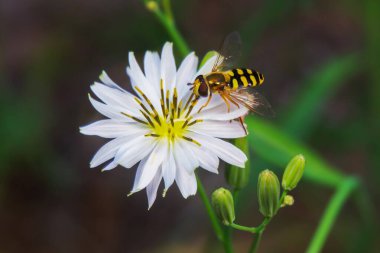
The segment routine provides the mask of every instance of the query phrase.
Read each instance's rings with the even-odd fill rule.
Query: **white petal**
[[[175,179],[176,173],[176,166],[174,156],[172,150],[169,149],[167,154],[166,159],[164,159],[162,166],[162,172],[164,180],[165,186],[165,190],[167,190],[173,183]]]
[[[207,74],[211,72],[215,62],[217,58],[216,54],[215,56],[212,57],[206,61],[206,62],[198,71],[194,76],[194,80],[198,75],[202,75]]]
[[[123,108],[118,107],[114,106],[107,105],[97,101],[94,99],[89,95],[88,95],[91,103],[96,110],[105,116],[112,119],[124,122],[132,122],[134,121],[130,118],[122,114],[121,112],[123,112]]]
[[[109,160],[115,156],[117,151],[121,146],[127,139],[127,137],[119,137],[110,141],[101,147],[96,153],[90,163],[90,167],[92,168],[97,166]]]
[[[160,169],[159,169],[151,182],[146,188],[147,197],[148,199],[148,210],[151,208],[155,200],[157,195],[157,191],[162,178],[162,174]]]
[[[176,182],[181,193],[184,198],[186,198],[191,195],[195,195],[197,189],[197,185],[196,178],[194,172],[190,173],[183,169],[177,169],[176,180]]]
[[[158,96],[160,95],[160,60],[158,55],[159,54],[148,51],[145,54],[144,61],[144,65],[145,75],[147,80]]]
[[[195,132],[202,134],[206,134],[214,137],[221,138],[240,138],[246,136],[245,130],[239,121],[217,121],[203,120],[205,121],[200,122],[189,127],[189,130]]]
[[[105,71],[102,71],[102,73],[99,77],[100,80],[106,85],[111,88],[116,89],[123,92],[127,92],[126,90],[122,88],[113,81],[112,80],[107,74]]]
[[[200,143],[203,146],[215,154],[221,159],[230,164],[240,167],[244,168],[247,158],[245,154],[239,149],[233,145],[225,141],[210,136],[194,133],[188,133],[189,136]]]
[[[205,148],[203,147],[199,147],[201,148],[193,148],[194,152],[198,159],[201,167],[206,170],[210,171],[210,172],[218,174],[219,160],[219,159],[216,155]]]
[[[192,51],[184,60],[183,60],[178,70],[176,79],[178,94],[178,99],[180,100],[187,94],[185,93],[190,93],[190,86],[188,86],[188,83],[192,83],[194,81],[194,77],[196,70],[198,62],[198,59]]]
[[[137,62],[133,52],[129,52],[129,63],[130,65],[131,66],[127,67],[127,73],[130,77],[132,84],[134,90],[135,90],[139,97],[143,99],[143,96],[137,91],[136,87],[138,87],[146,96],[151,102],[155,108],[160,108],[160,103],[158,95],[152,87],[143,73]]]
[[[139,135],[137,136],[133,136],[128,139],[118,151],[115,156],[115,161],[121,165],[126,168],[131,168],[137,163],[148,155],[153,149],[157,145],[151,137],[146,137],[143,135]]]
[[[161,59],[161,79],[163,80],[164,84],[164,89],[166,90],[170,90],[171,95],[172,93],[172,89],[174,88],[176,79],[176,68],[175,61],[172,48],[174,44],[167,42],[166,42],[162,50]]]
[[[128,92],[123,92],[119,90],[111,88],[103,84],[96,82],[95,81],[94,85],[91,85],[91,89],[96,95],[98,97],[105,103],[108,105],[115,106],[122,108],[123,112],[131,114],[138,114],[138,109],[140,108],[138,104],[135,100],[135,96],[134,96]]]
[[[208,110],[202,111],[198,114],[194,114],[194,119],[198,119],[217,120],[223,120],[221,121],[227,120],[231,120],[236,119],[242,116],[244,116],[249,112],[247,108],[243,107],[241,107],[238,109],[232,110],[228,113],[227,113],[225,108],[222,104],[222,106],[218,106],[212,109]]]
[[[157,171],[161,165],[164,157],[165,151],[165,145],[157,145],[152,151],[150,155],[145,159],[141,162],[145,162],[142,165],[140,164],[137,170],[134,186],[132,192],[136,192],[144,188],[151,182]]]
[[[122,136],[143,135],[150,131],[144,127],[139,123],[128,123],[120,122],[110,119],[106,119],[104,120],[100,120],[80,128],[80,133],[88,135],[96,135],[105,138],[114,138]]]
[[[115,166],[116,168],[118,164],[113,161],[111,162],[110,162],[107,166],[102,169],[102,172],[105,171],[111,170],[115,168]]]
[[[191,149],[186,145],[190,145],[181,140],[177,140],[174,144],[173,153],[174,151],[174,157],[178,168],[179,165],[181,169],[182,168],[183,168],[190,173],[194,171],[199,165],[197,158],[194,155]]]

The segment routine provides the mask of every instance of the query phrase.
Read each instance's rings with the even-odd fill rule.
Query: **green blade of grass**
[[[284,169],[289,160],[295,155],[302,153],[305,157],[307,161],[304,176],[311,181],[329,186],[337,186],[344,180],[345,176],[334,168],[329,165],[314,152],[289,136],[282,131],[271,124],[264,121],[264,120],[252,116],[247,118],[246,121],[250,133],[248,136],[252,150],[265,160]]]
[[[354,74],[358,72],[359,66],[358,55],[354,54],[353,54],[337,58],[332,60],[312,75],[309,79],[305,81],[303,86],[293,100],[294,101],[282,114],[281,120],[283,128],[289,133],[294,136],[300,138],[307,136],[312,131],[319,119],[320,112],[328,99],[332,97],[339,87]]]

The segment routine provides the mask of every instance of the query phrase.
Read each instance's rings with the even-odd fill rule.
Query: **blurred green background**
[[[0,81],[0,252],[22,252],[220,252],[200,200],[197,196],[184,200],[174,185],[164,199],[158,198],[152,209],[148,212],[145,192],[126,197],[132,186],[134,171],[119,167],[110,172],[101,173],[99,169],[89,169],[89,160],[105,140],[100,138],[79,135],[78,127],[101,118],[91,106],[87,98],[90,84],[97,79],[102,70],[106,70],[113,79],[124,87],[130,85],[125,73],[128,51],[134,51],[140,60],[145,50],[159,50],[164,42],[171,39],[153,15],[147,11],[141,1],[133,0],[54,1],[38,0],[3,0],[1,4]],[[354,193],[343,207],[322,252],[380,252],[376,217],[372,217],[379,203],[380,161],[380,36],[379,28],[380,1],[342,1],[287,0],[249,1],[235,0],[185,1],[173,1],[173,9],[177,25],[192,49],[201,57],[208,51],[218,47],[226,34],[237,29],[241,34],[244,46],[241,64],[264,72],[266,82],[262,90],[277,113],[276,119],[252,119],[248,121],[253,131],[251,139],[252,186],[243,194],[247,205],[239,209],[238,220],[250,225],[257,225],[261,219],[258,211],[254,178],[261,169],[269,168],[280,171],[286,164],[284,152],[289,154],[313,151],[324,160],[343,175],[356,175],[362,183],[361,194]],[[331,181],[329,175],[312,170],[294,193],[295,205],[280,212],[266,230],[259,252],[304,252],[334,191],[329,183],[317,183]],[[200,175],[209,193],[217,187],[225,184],[222,167],[220,175],[216,176],[201,172]],[[244,252],[250,242],[250,235],[236,231],[234,236],[237,252]],[[284,144],[283,153],[271,152],[280,149]]]

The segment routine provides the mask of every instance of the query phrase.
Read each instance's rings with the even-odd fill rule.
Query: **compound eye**
[[[202,82],[199,87],[198,91],[199,95],[203,97],[207,97],[209,94],[209,90],[208,85],[204,82]]]

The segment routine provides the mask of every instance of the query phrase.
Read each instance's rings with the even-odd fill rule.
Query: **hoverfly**
[[[208,105],[214,93],[219,94],[226,104],[228,113],[230,110],[231,103],[238,107],[243,106],[255,113],[266,116],[274,116],[274,113],[269,103],[261,94],[256,91],[254,87],[263,84],[264,80],[264,75],[252,69],[244,68],[233,68],[235,62],[240,54],[241,44],[240,36],[238,32],[233,32],[226,37],[221,48],[218,52],[217,58],[210,73],[197,76],[194,82],[192,85],[194,100],[197,100],[201,97],[208,97],[207,101],[199,110],[199,112]],[[239,118],[240,122],[245,130],[242,118]]]

